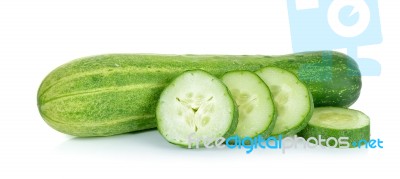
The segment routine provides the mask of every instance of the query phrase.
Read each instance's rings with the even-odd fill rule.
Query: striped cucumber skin
[[[216,55],[167,55],[145,54],[115,54],[87,57],[75,60],[59,67],[50,73],[43,81],[39,88],[37,97],[40,114],[49,125],[60,132],[76,136],[106,136],[152,128],[156,127],[155,111],[157,102],[164,87],[168,85],[170,81],[185,71],[198,69],[206,71],[214,75],[219,76],[229,71],[240,70],[255,71],[266,66],[276,66],[290,71],[298,76],[300,80],[304,82],[310,90],[314,98],[314,105],[319,106],[349,106],[357,100],[361,89],[361,78],[359,69],[355,61],[349,57],[340,53],[329,51],[322,51],[318,52],[310,52],[279,56],[262,56],[258,55],[250,56]]]
[[[351,109],[340,108],[336,107],[320,107],[315,109],[314,115],[319,114],[326,111],[331,111],[336,110],[339,112],[344,111],[349,113],[353,113],[368,119],[368,124],[363,126],[358,127],[354,127],[350,126],[343,128],[337,127],[340,126],[336,123],[331,124],[331,126],[323,126],[317,123],[313,123],[310,121],[306,127],[301,131],[296,135],[298,135],[306,139],[313,137],[318,139],[319,135],[320,135],[322,139],[327,139],[331,137],[338,139],[341,137],[348,137],[348,141],[350,145],[349,147],[352,148],[356,147],[356,145],[352,145],[353,142],[357,143],[361,140],[370,141],[370,125],[368,116],[359,111]],[[331,140],[329,143],[330,146],[334,146],[334,141]],[[338,117],[338,119],[346,120],[345,119]],[[326,143],[320,143],[325,146],[326,146]],[[335,146],[339,148],[339,145]]]

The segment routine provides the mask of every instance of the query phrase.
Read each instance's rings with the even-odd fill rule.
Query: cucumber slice
[[[228,89],[219,79],[204,71],[200,70],[194,70],[185,72],[179,76],[170,84],[165,88],[160,97],[156,111],[157,123],[158,129],[164,138],[171,143],[187,147],[196,143],[191,139],[198,140],[199,146],[204,146],[203,141],[211,142],[217,138],[230,136],[236,128],[237,124],[238,113],[236,105]]]
[[[271,133],[276,120],[275,109],[272,97],[270,91],[268,87],[259,76],[252,72],[246,71],[233,71],[227,73],[223,75],[221,79],[223,83],[227,86],[231,93],[238,107],[239,113],[239,119],[238,124],[236,130],[234,134],[240,137],[254,137],[258,135],[266,136]]]
[[[307,88],[295,75],[288,71],[275,67],[266,67],[255,72],[269,87],[271,91],[277,111],[277,120],[274,128],[271,134],[272,136],[276,136],[281,135],[284,137],[295,134],[303,129],[307,124],[311,117],[314,106],[311,94]]]
[[[306,139],[313,137],[318,138],[320,134],[322,139],[327,139],[332,137],[337,140],[341,137],[348,137],[349,147],[357,147],[360,140],[370,141],[370,120],[368,116],[361,112],[356,110],[349,109],[337,107],[320,107],[315,109],[313,115],[306,128],[297,135],[304,137]],[[333,140],[328,141],[328,143],[321,142],[322,145],[334,146],[335,141]],[[338,144],[336,147],[340,147]]]

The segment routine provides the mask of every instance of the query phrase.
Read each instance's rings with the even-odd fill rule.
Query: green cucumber
[[[349,106],[357,100],[361,89],[361,81],[360,72],[355,61],[348,56],[336,52],[324,51],[322,52],[311,52],[280,56],[263,56],[257,55],[251,56],[217,55],[167,55],[145,54],[116,54],[95,56],[82,58],[63,65],[51,72],[41,83],[37,96],[38,109],[45,122],[55,129],[64,133],[76,136],[106,136],[147,129],[156,128],[155,112],[157,102],[163,89],[176,77],[187,70],[201,69],[219,77],[228,71],[239,70],[255,71],[266,66],[276,66],[290,71],[298,76],[307,86],[313,95],[315,106]]]
[[[215,139],[222,137],[229,137],[235,130],[237,125],[238,113],[236,105],[227,87],[217,78],[206,72],[199,70],[192,71],[188,71],[177,77],[172,83],[168,85],[162,93],[158,103],[156,112],[157,124],[157,128],[164,138],[171,143],[187,147],[196,142],[189,139],[200,139],[201,146],[204,138]]]
[[[256,72],[265,83],[270,87],[278,115],[277,116],[277,121],[272,131],[271,135],[274,136],[282,135],[283,137],[293,135],[302,130],[306,126],[312,115],[313,109],[314,107],[311,94],[307,88],[295,75],[288,71],[275,67],[268,67],[261,69]]]
[[[325,145],[340,147],[340,146],[337,142],[340,137],[348,137],[349,147],[354,147],[358,145],[359,141],[363,140],[368,142],[370,139],[370,120],[368,116],[363,113],[359,111],[350,109],[335,107],[320,107],[315,109],[313,115],[306,128],[297,134],[307,139],[313,137],[318,139],[320,135],[322,139],[327,139],[332,137],[337,140],[332,140],[320,143],[325,146]]]
[[[264,83],[262,79],[252,72],[246,71],[234,71],[224,74],[221,78],[222,82],[226,85],[231,92],[234,99],[238,107],[239,111],[239,118],[238,125],[234,134],[242,138],[247,137],[254,137],[259,135],[266,136],[271,133],[275,123],[276,119],[275,108],[271,94],[268,86]]]

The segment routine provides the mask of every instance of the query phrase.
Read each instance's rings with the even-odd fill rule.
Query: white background
[[[57,132],[45,124],[38,112],[36,104],[36,93],[42,79],[54,68],[73,59],[90,55],[109,53],[226,54],[256,54],[275,55],[291,53],[290,31],[286,5],[286,1],[250,0],[150,0],[135,1],[121,0],[75,1],[41,0],[33,1],[12,0],[0,2],[0,174],[0,178],[40,177],[45,178],[138,178],[144,176],[202,178],[231,176],[236,178],[259,176],[265,178],[273,176],[284,177],[330,178],[368,175],[377,176],[398,176],[395,167],[400,159],[397,151],[400,147],[398,137],[400,123],[399,114],[399,54],[399,1],[379,0],[383,39],[381,44],[359,48],[359,56],[377,59],[382,66],[382,74],[378,77],[364,77],[362,93],[360,99],[352,108],[362,110],[371,117],[371,130],[373,138],[381,138],[384,142],[384,149],[367,150],[311,149],[288,150],[284,155],[280,151],[258,150],[247,156],[243,150],[186,150],[169,144],[155,131],[149,131],[104,138],[76,138]]]

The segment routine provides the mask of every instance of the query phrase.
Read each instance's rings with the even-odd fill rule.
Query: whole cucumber
[[[293,72],[308,87],[312,94],[315,106],[333,106],[348,107],[356,101],[360,93],[361,87],[361,75],[357,63],[351,58],[341,53],[329,51],[320,51],[318,52],[309,52],[278,56],[245,55],[241,56],[233,55],[168,55],[146,54],[115,54],[103,55],[81,58],[60,66],[49,74],[43,81],[39,88],[37,99],[40,113],[48,125],[61,132],[76,136],[106,136],[148,129],[156,127],[155,111],[157,102],[163,89],[172,80],[184,71],[198,69],[204,70],[214,75],[219,76],[229,71],[238,70],[256,71],[265,66],[275,66]]]

